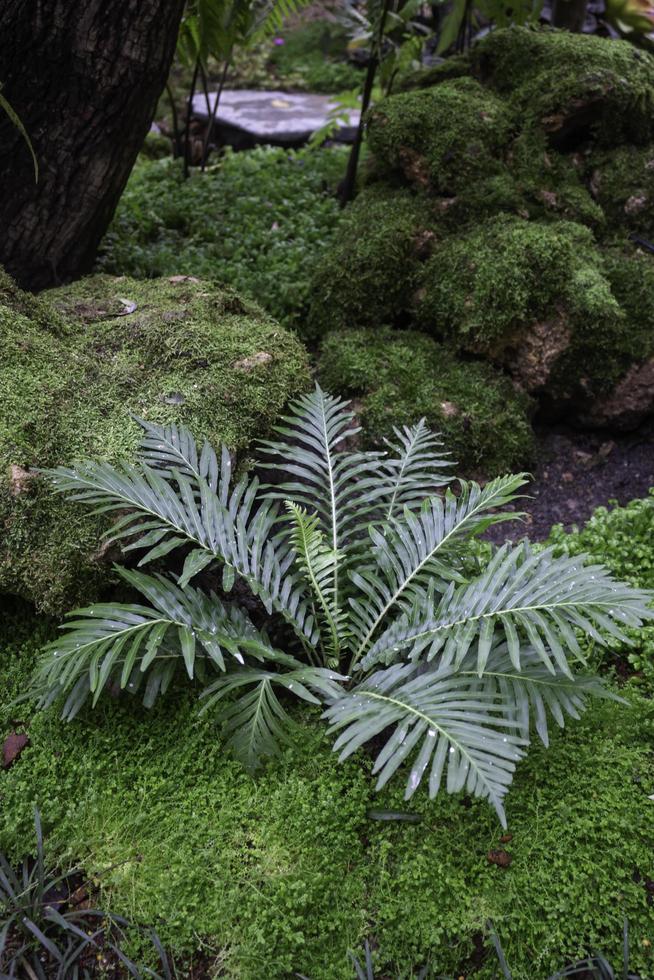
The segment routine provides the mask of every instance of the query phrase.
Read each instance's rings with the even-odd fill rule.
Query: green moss
[[[652,547],[654,536],[654,489],[648,499],[633,501],[625,507],[598,508],[583,529],[575,528],[572,533],[566,533],[561,525],[554,526],[547,543],[555,546],[557,552],[572,555],[588,555],[590,560],[605,565],[617,579],[628,582],[635,587],[654,590],[654,551]],[[631,644],[625,644],[607,636],[608,648],[601,647],[586,639],[587,654],[605,668],[617,668],[622,660],[629,663],[630,669],[637,672],[634,682],[650,696],[654,696],[654,625],[649,625],[639,629],[625,629]]]
[[[0,430],[0,462],[2,469],[0,520],[5,532],[0,547],[0,589],[32,598],[42,609],[58,610],[72,601],[89,598],[106,578],[105,557],[98,551],[101,522],[73,504],[51,494],[40,477],[22,486],[20,470],[63,464],[85,455],[115,461],[131,457],[139,441],[139,428],[129,413],[157,422],[187,423],[198,437],[205,436],[239,450],[270,426],[289,397],[309,384],[306,355],[300,343],[252,303],[242,301],[235,293],[195,280],[141,282],[98,275],[49,293],[39,303],[50,303],[55,316],[69,325],[64,338],[8,307],[0,307],[0,394],[4,407]]]
[[[654,146],[643,147],[627,146],[610,151],[594,151],[585,162],[585,175],[598,204],[602,208],[607,220],[607,237],[620,240],[625,238],[630,231],[646,237],[654,234]]]
[[[425,328],[450,337],[462,346],[478,350],[491,350],[500,346],[519,328],[552,315],[571,278],[588,268],[597,268],[593,237],[586,228],[572,223],[562,222],[555,224],[526,221],[516,217],[498,216],[468,232],[442,242],[424,267],[423,286],[425,293],[418,314],[419,321]],[[620,318],[614,301],[609,315]]]
[[[337,244],[316,268],[312,290],[320,296],[320,302],[312,305],[306,330],[312,338],[318,338],[332,328],[371,325],[399,318],[410,306],[422,259],[433,245],[433,221],[428,202],[408,192],[393,192],[380,185],[373,185],[360,194],[348,211],[341,225]]]
[[[394,91],[411,91],[417,89],[429,88],[448,80],[469,75],[471,70],[470,56],[466,53],[448,57],[436,65],[427,68],[423,67],[410,70],[406,74],[400,75],[394,86]]]
[[[502,165],[498,158],[509,139],[509,121],[502,102],[471,78],[456,78],[424,91],[403,93],[382,101],[370,113],[368,132],[370,148],[380,165],[391,173],[400,172],[414,186],[431,189],[440,194],[453,194],[473,180],[502,172]]]
[[[263,147],[240,153],[225,152],[218,163],[184,181],[180,160],[140,161],[130,177],[109,231],[101,244],[97,267],[103,272],[140,278],[187,274],[233,286],[243,295],[252,297],[285,325],[301,331],[310,293],[310,279],[314,263],[332,241],[342,213],[334,192],[345,171],[348,148],[341,146],[314,152],[287,151],[281,148]]]
[[[641,359],[653,345],[649,324],[630,320],[612,292],[602,259],[590,230],[572,222],[531,222],[500,215],[471,231],[443,241],[424,267],[422,300],[416,312],[419,324],[462,348],[513,364],[513,348],[523,347],[535,324],[550,324],[553,345],[534,352],[538,362],[530,369],[535,379],[530,382],[526,371],[512,367],[529,390],[536,390],[546,382],[550,392],[566,397],[591,398],[609,390],[637,355]],[[547,374],[542,374],[543,358],[551,358]]]
[[[357,275],[347,276],[349,251],[364,256],[371,222],[365,206],[347,216],[347,239],[334,245],[322,261],[314,281],[312,313],[324,334],[332,307],[337,310],[334,327],[390,326],[423,329],[462,351],[500,364],[520,388],[536,396],[544,410],[583,420],[603,418],[603,403],[614,386],[654,351],[649,276],[644,264],[638,266],[612,257],[616,246],[625,246],[628,231],[654,238],[652,143],[654,112],[654,57],[626,43],[547,29],[512,28],[492,31],[465,56],[416,76],[410,89],[380,102],[369,115],[369,134],[375,195],[386,199],[388,213],[400,196],[406,208],[412,192],[422,219],[414,226],[418,236],[428,226],[429,247],[397,253],[395,265],[373,262],[364,292]],[[627,427],[642,419],[642,413],[613,405],[616,424]],[[377,270],[380,283],[394,274],[392,288],[374,289]],[[411,241],[411,229],[403,225],[400,242]]]
[[[186,953],[209,948],[224,977],[242,980],[288,977],[297,971],[317,980],[352,980],[347,948],[361,949],[364,937],[370,937],[379,973],[408,979],[426,961],[436,974],[461,975],[487,918],[494,920],[516,980],[547,976],[583,952],[598,948],[618,962],[623,915],[631,923],[632,969],[646,977],[652,974],[652,917],[645,884],[653,876],[654,810],[651,753],[654,724],[652,703],[630,694],[632,705],[601,704],[563,734],[554,735],[549,751],[535,746],[519,769],[508,803],[510,868],[489,865],[486,851],[499,845],[500,828],[484,802],[444,796],[412,800],[410,809],[423,815],[422,824],[383,824],[366,818],[369,806],[407,810],[400,789],[374,794],[365,755],[339,766],[323,727],[306,715],[294,746],[253,781],[226,753],[209,719],[197,720],[185,692],[148,714],[128,699],[96,709],[67,726],[50,711],[31,717],[23,704],[20,717],[29,722],[30,746],[10,770],[0,773],[0,847],[16,858],[32,846],[32,805],[39,805],[53,859],[82,861],[101,886],[103,905],[154,926],[182,965]],[[4,616],[0,644],[0,718],[6,732],[14,714],[5,701],[21,687],[47,626]],[[475,976],[496,980],[498,967],[487,940],[488,958]]]
[[[533,437],[529,421],[530,400],[516,391],[508,379],[485,363],[456,361],[448,349],[421,333],[379,329],[331,333],[322,344],[318,367],[321,384],[330,389],[354,397],[367,442],[378,446],[385,437],[392,437],[392,426],[412,424],[424,416],[431,428],[442,433],[444,445],[463,472],[482,472],[488,476],[523,468],[532,460]]]
[[[653,131],[654,87],[654,57],[625,41],[609,41],[597,36],[522,27],[490,32],[472,51],[473,73],[485,83],[507,98],[514,113],[520,116],[522,124],[542,126],[553,143],[563,148],[569,148],[590,137],[596,142],[613,146],[625,141],[637,143],[648,142]]]
[[[519,134],[511,145],[508,157],[508,165],[522,200],[521,210],[531,218],[556,220],[562,218],[587,225],[597,232],[603,230],[605,223],[605,213],[591,195],[587,187],[578,156],[556,153],[549,146],[546,135],[539,130],[528,129]]]
[[[616,348],[614,354],[622,356],[624,362],[645,360],[654,353],[654,255],[638,252],[628,246],[624,249],[607,249],[602,253],[606,277],[610,283],[612,292],[619,303],[627,319],[627,327],[616,340]]]

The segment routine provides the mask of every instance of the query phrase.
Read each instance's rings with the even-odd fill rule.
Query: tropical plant
[[[76,869],[60,874],[50,871],[46,866],[40,815],[37,809],[34,818],[37,850],[35,859],[24,858],[20,872],[15,873],[6,855],[0,854],[0,979],[25,978],[32,980],[78,980],[96,975],[97,957],[108,957],[125,968],[126,974],[138,980],[147,977],[163,979],[150,968],[139,969],[121,948],[127,929],[134,930],[134,926],[124,918],[86,907],[88,895],[86,885]],[[151,929],[148,933],[160,960],[165,980],[173,980],[167,957],[155,932]]]
[[[189,153],[189,129],[193,99],[200,76],[207,106],[208,123],[205,135],[201,164],[205,166],[211,134],[225,81],[235,48],[247,48],[280,29],[285,19],[300,10],[310,0],[188,0],[185,13],[180,24],[176,53],[178,60],[184,65],[193,69],[191,85],[188,97],[184,141],[185,172],[188,173]],[[209,59],[213,59],[221,65],[219,85],[211,101],[207,81]],[[174,120],[176,116],[174,101],[169,90]],[[176,133],[176,144],[180,139]]]
[[[614,697],[597,679],[572,670],[583,659],[575,631],[582,630],[600,643],[653,617],[648,593],[614,581],[601,567],[522,544],[500,547],[481,568],[470,542],[490,526],[517,516],[506,508],[524,484],[524,476],[504,476],[483,486],[461,480],[453,492],[450,460],[424,422],[398,430],[388,452],[346,449],[356,431],[348,404],[317,389],[299,399],[277,430],[283,441],[262,442],[263,472],[286,476],[280,485],[261,485],[257,476],[233,481],[231,456],[224,446],[218,455],[207,441],[200,449],[188,430],[142,423],[145,433],[138,463],[118,465],[88,460],[48,472],[57,490],[118,518],[107,537],[129,553],[142,552],[139,566],[185,551],[183,566],[177,575],[119,568],[119,574],[144,600],[139,603],[100,603],[73,612],[60,637],[46,648],[33,683],[43,707],[64,695],[63,717],[72,718],[90,697],[94,706],[110,684],[133,692],[142,687],[148,707],[169,688],[179,668],[203,683],[203,711],[214,709],[232,750],[252,769],[290,737],[292,722],[285,706],[290,696],[322,707],[341,760],[370,743],[379,789],[406,763],[406,799],[425,781],[433,798],[441,787],[487,798],[505,825],[503,800],[533,728],[546,744],[549,714],[562,726],[566,716],[577,718],[589,695]],[[221,595],[190,584],[212,568],[221,572]],[[261,613],[241,601],[245,585],[256,599]]]

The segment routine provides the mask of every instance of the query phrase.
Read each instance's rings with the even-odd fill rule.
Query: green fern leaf
[[[384,746],[377,754],[373,772],[378,774],[377,789],[381,789],[411,755],[415,757],[407,778],[405,799],[412,797],[428,770],[429,797],[437,795],[445,773],[447,792],[464,791],[490,800],[505,827],[503,799],[511,782],[516,763],[524,754],[525,739],[515,733],[518,723],[511,718],[512,702],[480,689],[474,690],[468,678],[458,677],[453,670],[421,672],[412,664],[396,665],[375,673],[330,706],[325,713],[331,732],[341,731],[333,747],[342,761],[371,739],[379,739],[388,728],[392,733],[384,738]]]

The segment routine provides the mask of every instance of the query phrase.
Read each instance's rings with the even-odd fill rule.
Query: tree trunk
[[[0,82],[4,83],[3,92],[24,123],[39,161],[40,175],[36,185],[30,154],[19,132],[0,114],[0,262],[24,287],[36,290],[75,278],[90,270],[99,242],[107,227],[149,127],[172,61],[184,0],[0,0]]]

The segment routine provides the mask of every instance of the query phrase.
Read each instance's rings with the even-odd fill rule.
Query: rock
[[[108,521],[91,515],[88,509],[52,493],[45,479],[32,473],[36,468],[64,464],[85,456],[116,461],[133,458],[141,433],[131,414],[161,423],[174,422],[190,426],[195,435],[240,451],[271,427],[286,402],[310,385],[307,355],[300,342],[257,307],[231,291],[190,277],[141,281],[97,275],[35,297],[21,293],[0,270],[0,389],[3,399],[0,440],[0,592],[21,595],[42,610],[55,613],[95,598],[111,579],[112,550],[103,549],[101,535]]]
[[[269,353],[261,351],[255,354],[237,361],[233,365],[233,369],[249,372],[262,365],[270,364],[273,360],[273,356]]]
[[[515,390],[510,381],[484,363],[460,363],[447,348],[426,335],[411,331],[396,331],[386,328],[368,329],[335,331],[325,337],[318,358],[318,374],[322,386],[356,400],[358,420],[363,427],[364,444],[383,448],[383,438],[393,438],[393,426],[411,425],[424,416],[431,429],[442,433],[443,449],[458,464],[454,471],[471,476],[481,471],[486,475],[495,475],[515,469],[530,461],[532,453],[532,435],[529,422],[531,399]]]
[[[222,91],[216,117],[216,125],[226,143],[235,143],[241,148],[259,143],[286,146],[298,146],[308,141],[312,135],[330,122],[332,112],[338,109],[338,103],[327,96],[312,94],[292,93],[241,89]],[[345,119],[339,118],[333,138],[343,142],[353,141],[359,122],[360,114],[358,110],[345,110]],[[209,117],[205,96],[201,93],[193,98],[193,112],[195,117],[206,121]],[[209,96],[210,112],[213,108],[216,93],[210,92]]]
[[[17,760],[25,748],[29,746],[30,741],[27,735],[23,733],[16,733],[14,732],[5,738],[2,748],[3,764],[3,769],[9,769]]]
[[[623,42],[544,29],[514,28],[489,32],[467,55],[403,79],[403,91],[377,103],[369,115],[369,145],[373,154],[368,182],[343,220],[338,239],[327,251],[315,272],[309,321],[313,339],[335,328],[364,329],[384,325],[429,333],[463,364],[484,361],[537,401],[541,418],[627,429],[654,412],[650,367],[654,354],[654,255],[640,254],[627,237],[647,248],[643,235],[654,236],[654,56]]]
[[[654,412],[654,357],[643,363],[632,366],[627,373],[612,390],[607,397],[598,400],[587,413],[582,416],[582,421],[591,426],[628,430],[635,428]]]

